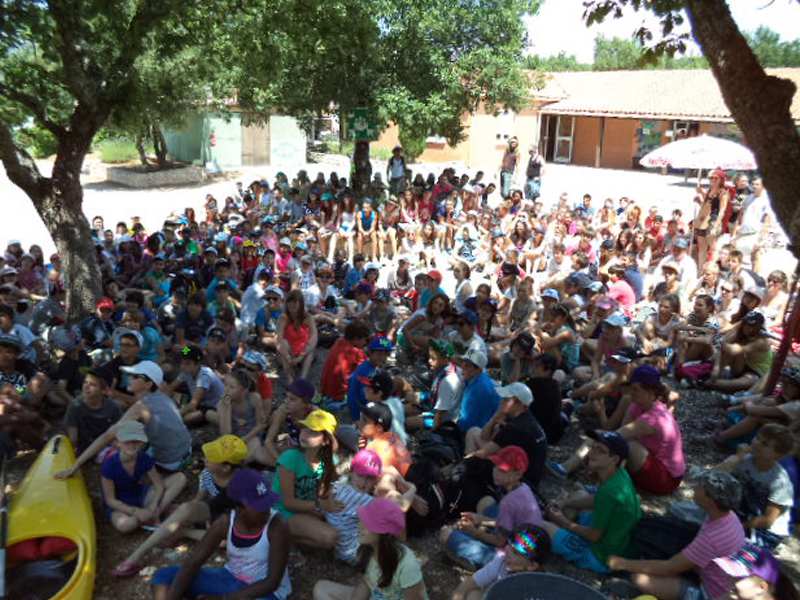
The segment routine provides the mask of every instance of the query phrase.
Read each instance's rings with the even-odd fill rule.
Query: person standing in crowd
[[[517,137],[510,137],[501,161],[500,168],[501,195],[504,200],[511,196],[511,190],[514,178],[520,159],[520,155],[518,147],[519,143]]]

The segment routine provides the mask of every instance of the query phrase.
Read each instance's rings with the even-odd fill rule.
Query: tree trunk
[[[741,33],[732,16],[725,0],[687,0],[687,10],[693,33],[711,67],[726,103],[755,156],[774,210],[791,241],[791,249],[796,256],[800,256],[800,213],[797,209],[796,195],[800,185],[800,137],[791,116],[790,108],[796,87],[791,81],[767,75]]]
[[[354,147],[352,177],[351,186],[356,197],[360,198],[366,195],[372,176],[372,169],[370,161],[370,145],[368,141],[356,141]]]
[[[101,295],[101,277],[89,224],[82,210],[83,191],[80,181],[81,168],[95,131],[88,126],[86,131],[66,133],[59,141],[57,155],[51,178],[43,177],[29,154],[15,145],[9,128],[0,121],[0,156],[10,180],[26,192],[52,237],[62,261],[66,294],[67,316],[69,322],[74,323],[93,312],[96,299]]]
[[[148,167],[148,163],[144,143],[145,138],[146,140],[146,131],[144,132],[140,132],[136,137],[135,142],[135,146],[139,155],[140,162],[144,167]]]
[[[167,149],[165,139],[158,123],[154,123],[152,127],[152,134],[154,147],[159,167],[162,169],[167,166]]]

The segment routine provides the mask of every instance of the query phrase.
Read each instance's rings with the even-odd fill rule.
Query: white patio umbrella
[[[677,169],[688,169],[695,170],[712,169],[717,167],[728,170],[753,170],[757,168],[756,161],[751,151],[746,147],[738,143],[725,139],[704,134],[671,142],[652,151],[640,159],[640,165],[647,167],[671,167]]]

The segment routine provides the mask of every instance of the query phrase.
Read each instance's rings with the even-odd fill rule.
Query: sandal
[[[139,573],[144,567],[144,565],[134,562],[123,561],[113,569],[112,574],[114,577],[121,578],[133,577]]]

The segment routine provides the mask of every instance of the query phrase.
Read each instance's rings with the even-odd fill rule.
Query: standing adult
[[[536,145],[531,145],[529,149],[529,157],[526,169],[526,173],[525,198],[534,201],[541,196],[541,180],[544,168],[544,158],[540,155]]]
[[[518,141],[517,137],[511,137],[508,141],[507,149],[505,151],[502,158],[500,168],[501,194],[504,200],[511,195],[511,188],[513,180],[520,158],[518,146]]]
[[[406,163],[403,154],[403,148],[398,145],[393,148],[391,157],[387,163],[386,173],[389,184],[390,194],[395,195],[402,193],[405,187],[404,183],[405,181]]]

